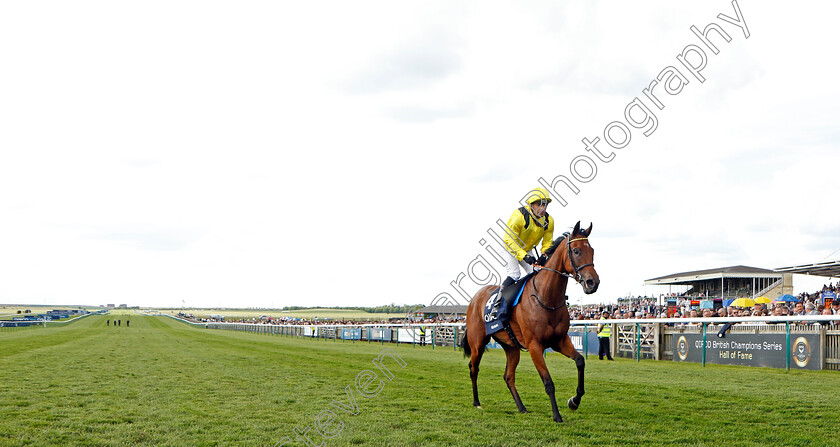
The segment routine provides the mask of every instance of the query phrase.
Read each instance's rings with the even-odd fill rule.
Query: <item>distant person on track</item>
[[[545,253],[553,244],[554,220],[546,211],[547,206],[551,201],[548,192],[545,188],[540,187],[531,191],[526,199],[527,206],[521,207],[513,211],[507,223],[508,232],[506,231],[503,239],[507,250],[503,255],[507,262],[506,270],[507,276],[502,283],[502,287],[510,286],[521,277],[520,265],[527,275],[532,272],[535,264],[544,265],[546,261]],[[530,252],[541,241],[541,254],[540,258],[535,258]]]
[[[121,320],[117,320],[118,322],[118,326],[121,326]]]
[[[130,325],[130,320],[127,320],[127,327],[131,326]]]
[[[106,320],[106,326],[110,326],[110,320],[108,320],[110,319]]]

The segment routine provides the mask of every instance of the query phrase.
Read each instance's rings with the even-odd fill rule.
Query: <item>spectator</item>
[[[723,318],[728,316],[728,313],[726,308],[722,307],[717,310],[717,316]]]
[[[605,311],[602,314],[601,319],[602,323],[599,324],[597,328],[597,332],[599,344],[599,352],[598,350],[599,360],[602,360],[606,354],[607,359],[611,361],[613,360],[610,350],[609,343],[611,335],[611,325],[606,323],[609,317],[609,313]]]
[[[823,310],[822,315],[832,315],[832,310],[829,308],[827,308]],[[820,324],[823,325],[829,325],[834,323],[831,321],[821,321]]]

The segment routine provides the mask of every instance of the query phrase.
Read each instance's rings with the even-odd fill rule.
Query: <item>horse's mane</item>
[[[564,234],[554,240],[551,246],[545,253],[548,259],[549,258],[550,258],[558,247],[559,247],[561,242],[567,237],[569,233],[564,233]]]
[[[561,242],[567,237],[571,237],[569,232],[565,232],[559,237],[554,240],[551,247],[545,252],[547,258],[550,258],[558,247],[559,247]],[[584,237],[588,237],[586,229],[581,228],[576,234]]]

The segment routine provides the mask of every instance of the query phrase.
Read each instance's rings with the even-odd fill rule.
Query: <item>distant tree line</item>
[[[363,311],[371,313],[406,313],[415,311],[425,306],[424,304],[402,305],[393,304],[370,307],[355,306],[343,307],[328,307],[329,309],[348,310],[354,310]],[[327,307],[319,306],[286,306],[281,309],[291,311],[296,310],[323,309]]]

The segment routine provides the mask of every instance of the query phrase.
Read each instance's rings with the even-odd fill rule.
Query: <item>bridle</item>
[[[546,267],[542,267],[539,271],[547,270],[573,279],[580,284],[582,279],[580,272],[583,269],[590,266],[594,267],[594,263],[589,263],[577,266],[574,260],[572,251],[570,246],[571,242],[586,240],[589,238],[583,237],[572,239],[570,237],[566,240],[567,250],[567,255],[572,266],[574,273],[571,274]],[[554,307],[545,305],[534,293],[530,295],[535,298],[540,306],[550,311],[553,311],[565,306],[565,300],[562,305]]]
[[[587,267],[592,266],[594,267],[594,263],[589,263],[577,266],[572,255],[571,246],[570,247],[571,242],[586,240],[589,239],[586,237],[579,237],[581,238],[570,239],[572,238],[567,239],[566,243],[567,247],[567,255],[572,266],[574,273],[572,274],[549,268],[545,267],[541,267],[540,271],[545,270],[551,271],[573,279],[578,283],[580,283],[582,279],[582,275],[580,273],[581,270]]]

